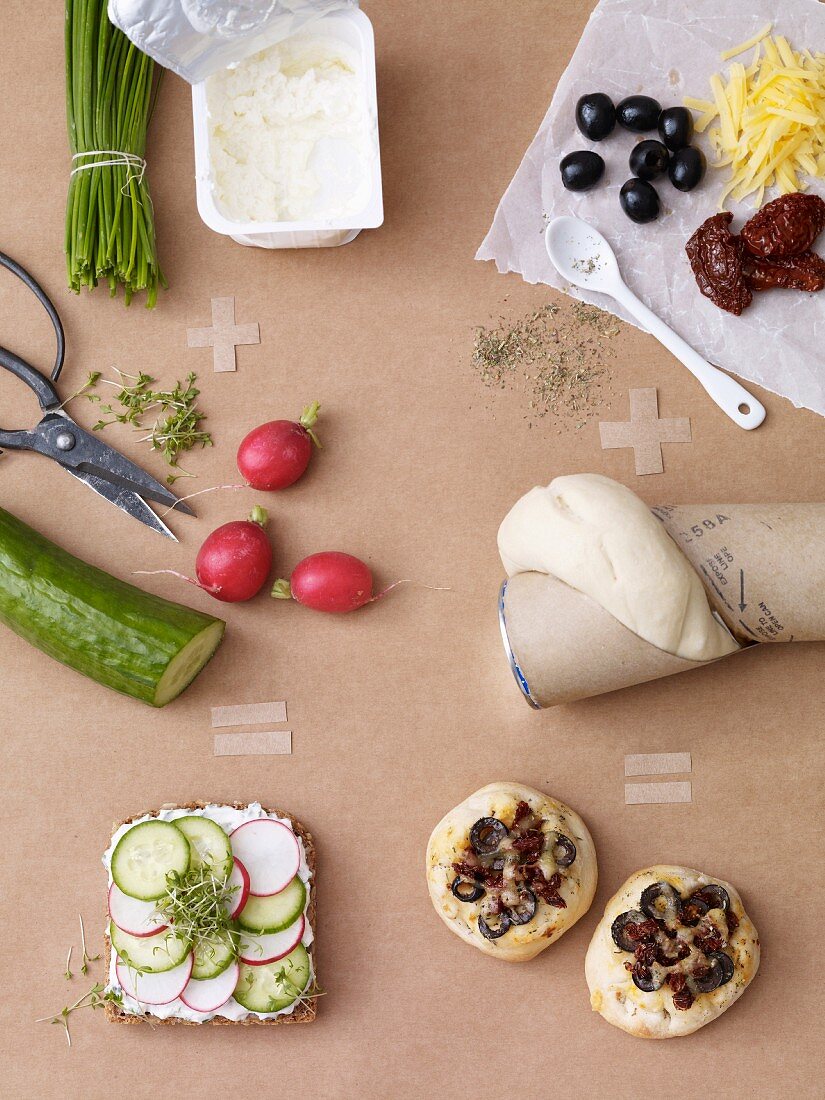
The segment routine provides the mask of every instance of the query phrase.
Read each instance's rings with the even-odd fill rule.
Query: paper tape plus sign
[[[601,422],[599,426],[602,449],[633,448],[636,474],[643,475],[663,472],[662,443],[692,442],[689,418],[675,418],[659,419],[657,393],[656,388],[641,388],[629,390],[630,422]]]
[[[231,372],[236,370],[236,345],[260,344],[259,323],[235,324],[235,297],[222,297],[211,299],[212,321],[212,328],[196,328],[188,330],[188,346],[192,348],[213,347],[214,369],[217,372]]]

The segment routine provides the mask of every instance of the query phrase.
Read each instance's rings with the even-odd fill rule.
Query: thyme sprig
[[[94,956],[90,956],[87,951],[85,936],[85,932],[83,920],[81,914],[79,914],[79,919],[81,939],[82,957],[81,974],[87,975],[89,968],[89,963],[97,961],[101,958],[100,954]]]
[[[100,372],[91,372],[85,384],[67,400],[82,397],[99,406],[101,417],[93,426],[93,431],[100,431],[113,424],[127,424],[139,431],[146,431],[139,441],[149,443],[152,450],[162,454],[167,464],[179,471],[167,477],[167,483],[172,484],[181,477],[195,476],[178,466],[180,455],[197,447],[205,448],[213,445],[212,435],[201,426],[206,417],[198,406],[200,391],[195,384],[198,376],[192,371],[169,390],[153,389],[156,379],[143,371],[133,376],[114,367],[118,380],[103,378]],[[111,401],[105,402],[97,390],[100,385],[108,385],[116,390]]]
[[[213,868],[205,864],[181,874],[172,871],[167,875],[165,896],[157,904],[158,911],[168,923],[175,928],[176,935],[191,942],[196,950],[199,944],[214,942],[231,936],[234,947],[237,935],[230,917],[232,899],[240,887],[230,884],[228,877],[222,878],[215,877]]]
[[[73,1046],[69,1027],[69,1018],[72,1013],[82,1008],[90,1008],[94,1010],[101,1007],[108,1002],[120,1004],[122,1000],[122,994],[111,990],[107,991],[103,983],[97,982],[84,994],[73,1003],[65,1006],[56,1014],[38,1019],[34,1022],[47,1022],[60,1025],[64,1028],[68,1046]]]

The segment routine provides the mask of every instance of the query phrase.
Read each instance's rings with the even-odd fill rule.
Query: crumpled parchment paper
[[[625,281],[635,293],[709,361],[825,416],[825,295],[776,290],[755,295],[753,304],[738,318],[721,311],[698,292],[683,246],[697,226],[715,211],[728,169],[713,169],[710,147],[702,134],[694,138],[710,161],[704,182],[687,195],[673,188],[666,176],[655,182],[663,208],[659,220],[642,226],[631,222],[619,207],[618,190],[629,177],[628,155],[638,136],[618,128],[604,141],[591,143],[575,127],[575,103],[583,93],[603,90],[617,102],[630,94],[647,93],[666,106],[680,105],[685,95],[710,99],[709,76],[728,67],[718,56],[774,21],[774,33],[784,34],[794,48],[825,51],[825,5],[816,0],[786,0],[779,9],[774,0],[691,0],[601,0],[591,17],[574,54],[557,87],[546,116],[502,200],[476,259],[494,260],[500,272],[517,271],[529,283],[546,283],[634,322],[606,296],[569,287],[552,266],[544,248],[544,230],[549,218],[571,213],[595,224],[613,244]],[[558,164],[566,152],[594,148],[606,161],[605,177],[592,191],[578,194],[563,189]],[[727,205],[734,213],[734,231],[754,212],[747,203]],[[825,196],[823,181],[815,181],[809,189]],[[737,59],[749,63],[753,50]]]

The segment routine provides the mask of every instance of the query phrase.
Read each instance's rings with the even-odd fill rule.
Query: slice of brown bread
[[[175,1017],[161,1019],[148,1013],[134,1014],[123,1011],[117,1004],[110,1002],[105,1003],[105,1013],[108,1021],[128,1024],[147,1023],[153,1026],[182,1025],[198,1027],[207,1024],[231,1026],[274,1026],[312,1022],[316,1016],[316,999],[312,998],[299,1003],[292,1013],[264,1019],[251,1015],[239,1021],[233,1021],[217,1016],[203,1023]],[[263,807],[266,812],[289,820],[296,834],[303,842],[308,866],[311,872],[309,887],[309,903],[305,917],[313,931],[313,944],[308,947],[316,981],[317,977],[315,954],[316,885],[315,881],[316,865],[316,852],[312,834],[297,820],[285,811]],[[169,808],[192,810],[204,808],[211,803],[198,801],[164,806],[164,810]],[[156,816],[160,810],[143,811],[114,825],[112,832],[121,827],[147,815]],[[108,933],[104,936],[107,973],[110,965],[111,945]],[[248,803],[220,803],[244,810]]]

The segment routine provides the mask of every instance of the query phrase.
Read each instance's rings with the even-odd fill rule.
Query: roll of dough
[[[590,597],[635,634],[663,651],[686,660],[701,662],[717,659],[739,649],[738,643],[713,615],[702,582],[682,552],[648,508],[629,488],[599,474],[582,474],[557,477],[546,487],[536,487],[523,496],[511,509],[498,530],[498,548],[508,576],[530,571],[548,574]]]

